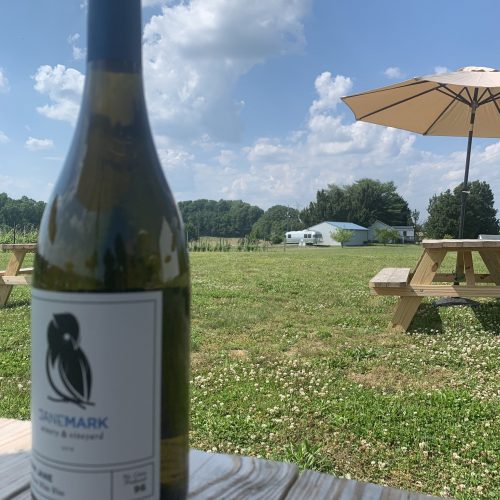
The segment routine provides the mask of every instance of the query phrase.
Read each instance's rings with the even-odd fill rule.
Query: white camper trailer
[[[285,236],[285,240],[287,244],[294,244],[315,245],[319,245],[322,241],[322,234],[317,231],[304,230],[300,231],[292,231],[286,232]]]

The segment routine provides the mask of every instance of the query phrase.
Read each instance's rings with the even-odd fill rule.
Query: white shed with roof
[[[340,242],[333,239],[331,233],[335,233],[339,229],[346,229],[352,231],[353,235],[349,241],[344,244],[346,246],[357,246],[365,244],[368,240],[368,229],[350,222],[345,222],[325,221],[308,228],[308,230],[321,232],[322,236],[322,241],[321,245],[332,246],[341,246]]]

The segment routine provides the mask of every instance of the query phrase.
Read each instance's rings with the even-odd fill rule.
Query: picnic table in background
[[[472,298],[483,297],[500,298],[500,241],[483,239],[446,239],[442,240],[423,240],[422,244],[423,252],[413,272],[408,268],[383,268],[369,283],[372,294],[377,295],[391,295],[400,297],[391,322],[392,327],[403,331],[407,330],[423,298],[427,296]],[[455,273],[442,273],[440,267],[447,253],[454,253],[456,260]],[[474,271],[473,252],[478,254],[486,266],[488,273],[479,274]]]
[[[438,498],[425,495],[332,476],[312,471],[300,471],[295,464],[267,460],[246,456],[211,453],[191,449],[189,457],[189,499],[213,499],[312,500],[426,500]],[[29,482],[30,478],[30,466],[29,449],[31,445],[31,422],[0,418],[0,499],[26,500],[31,498]]]
[[[26,254],[30,252],[35,253],[37,244],[0,244],[0,251],[9,251],[11,254],[5,270],[0,270],[0,307],[5,306],[8,300],[13,287],[17,285],[30,285],[33,269],[32,267],[22,268]]]

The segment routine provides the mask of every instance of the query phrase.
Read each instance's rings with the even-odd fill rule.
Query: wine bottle
[[[187,494],[190,282],[187,251],[181,218],[161,168],[150,130],[143,89],[141,53],[141,0],[89,0],[87,68],[83,99],[74,137],[66,160],[43,215],[34,267],[32,301],[32,496],[37,499],[116,500],[184,498]]]

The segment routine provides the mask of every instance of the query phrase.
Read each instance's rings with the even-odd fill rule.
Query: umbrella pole
[[[461,192],[461,201],[460,210],[459,225],[458,238],[461,239],[463,238],[464,225],[465,217],[465,211],[466,203],[468,192],[468,181],[471,150],[473,134],[473,130],[475,114],[474,106],[471,115],[471,123],[469,132],[468,137],[466,160],[464,179]]]
[[[458,239],[463,239],[463,234],[465,218],[465,211],[468,192],[468,182],[470,159],[474,125],[476,112],[478,105],[478,90],[477,86],[474,90],[474,96],[471,103],[470,128],[469,127],[466,161],[463,185],[461,192],[461,199],[459,223]]]
[[[458,236],[458,239],[463,239],[465,216],[466,205],[468,192],[468,181],[471,151],[475,118],[477,106],[478,88],[475,88],[471,105],[470,126],[469,130],[464,178],[460,195],[461,195]],[[464,278],[464,267],[463,256],[458,251],[455,276],[455,284],[459,284],[459,281]]]

